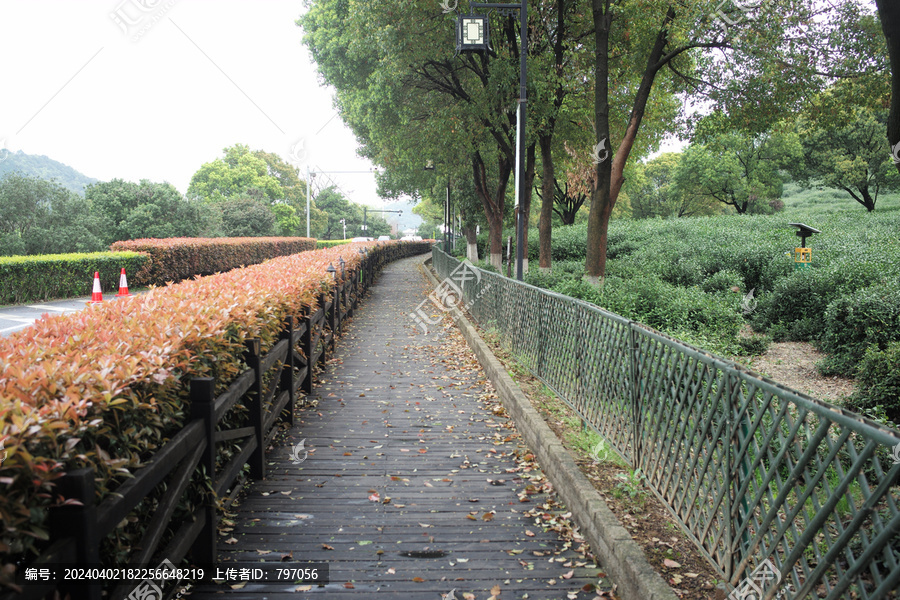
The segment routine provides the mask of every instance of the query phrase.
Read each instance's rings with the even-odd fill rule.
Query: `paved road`
[[[233,519],[234,527],[219,538],[219,561],[300,560],[329,562],[331,583],[322,588],[294,583],[266,585],[251,583],[237,589],[207,585],[192,589],[191,599],[259,599],[374,598],[414,600],[513,598],[543,599],[594,598],[581,587],[597,584],[609,591],[610,582],[597,564],[574,551],[580,543],[567,541],[548,525],[552,516],[564,512],[533,463],[512,424],[496,411],[497,403],[479,365],[455,328],[440,335],[420,333],[409,315],[431,290],[419,269],[422,257],[401,260],[386,267],[338,341],[337,351],[315,387],[317,407],[300,410],[286,441],[267,455],[267,479],[255,482]],[[292,449],[304,441],[303,462],[292,461]]]
[[[45,314],[61,314],[80,311],[85,307],[92,297],[88,296],[79,298],[52,301],[32,304],[0,307],[0,336],[5,336],[30,326],[35,321]],[[115,301],[115,294],[105,294],[105,301]]]

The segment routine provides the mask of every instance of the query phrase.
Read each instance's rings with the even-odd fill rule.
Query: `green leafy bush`
[[[347,244],[351,243],[351,240],[316,240],[316,249],[328,248],[330,247]]]
[[[768,331],[777,341],[815,341],[823,334],[825,323],[824,317],[827,307],[835,300],[847,294],[880,281],[883,277],[883,272],[877,264],[843,260],[827,267],[795,271],[790,275],[777,281],[772,291],[760,299],[758,307],[752,316],[753,325],[758,329]]]
[[[887,283],[871,286],[840,297],[830,303],[824,315],[823,331],[818,344],[819,348],[829,356],[818,364],[824,374],[837,374],[850,377],[857,375],[857,367],[868,349],[873,345],[878,350],[884,350],[892,342],[900,341],[900,282],[892,281]]]
[[[0,304],[16,304],[60,298],[68,298],[91,295],[94,273],[99,271],[102,290],[118,290],[120,270],[125,267],[130,284],[134,285],[132,277],[149,263],[151,257],[143,252],[120,252],[0,257]]]
[[[731,269],[724,269],[709,276],[702,282],[701,287],[704,292],[711,294],[718,294],[722,293],[727,294],[735,293],[735,288],[739,291],[744,291],[744,282],[742,276],[737,272]]]
[[[880,349],[874,344],[868,347],[858,367],[857,372],[859,383],[858,391],[848,399],[848,406],[862,413],[873,411],[881,412],[895,424],[900,422],[900,342],[892,342],[887,345],[885,349]]]

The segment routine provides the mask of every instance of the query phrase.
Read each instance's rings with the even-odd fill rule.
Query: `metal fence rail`
[[[876,599],[897,598],[900,581],[900,436],[896,431],[773,382],[739,366],[585,302],[525,284],[456,260],[434,247],[433,266],[444,281],[432,296],[433,302],[465,308],[481,325],[494,327],[519,361],[564,400],[645,478],[647,484],[724,579],[736,588],[729,598],[807,598],[811,597]]]

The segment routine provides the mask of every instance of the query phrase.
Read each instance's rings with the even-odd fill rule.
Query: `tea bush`
[[[859,387],[857,391],[849,400],[849,406],[861,412],[875,411],[879,412],[883,411],[885,416],[895,423],[900,423],[900,342],[890,342],[884,349],[880,349],[874,344],[868,347],[857,369],[857,373],[859,380]]]
[[[900,283],[896,280],[868,287],[840,297],[830,303],[824,314],[823,330],[818,345],[829,356],[820,363],[820,370],[827,374],[836,374],[851,377],[857,375],[857,367],[869,348],[874,346],[875,350],[884,350],[892,342],[900,341]]]

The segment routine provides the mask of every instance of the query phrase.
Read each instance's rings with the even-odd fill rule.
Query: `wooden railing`
[[[154,567],[165,559],[176,565],[188,556],[194,564],[215,564],[218,517],[232,506],[245,481],[244,465],[250,465],[246,475],[253,479],[264,479],[266,469],[265,450],[278,432],[277,423],[293,425],[297,399],[312,393],[314,370],[324,365],[345,320],[350,318],[385,263],[430,249],[424,245],[391,245],[367,256],[356,270],[336,269],[335,278],[338,282],[330,296],[321,296],[314,310],[308,306],[304,314],[286,318],[278,342],[263,356],[258,339],[246,339],[244,360],[248,367],[217,396],[214,378],[194,378],[189,381],[191,417],[184,427],[161,447],[136,473],[100,504],[96,503],[92,468],[69,471],[57,481],[55,492],[71,502],[50,510],[50,546],[26,568],[38,573],[43,568],[58,570],[59,566],[92,567],[111,566],[101,555],[101,543],[162,483],[166,487],[127,566]],[[100,600],[104,582],[59,583],[36,580],[25,581],[26,566],[19,565],[17,584],[23,591],[2,593],[0,600],[37,600],[59,592],[79,599]],[[175,514],[184,497],[199,481],[204,491],[200,507],[188,518],[177,521]],[[233,429],[220,428],[224,417],[239,403],[249,412],[249,423]],[[113,600],[126,598],[136,584],[126,582],[106,591]],[[228,443],[232,456],[219,465],[221,444]]]

